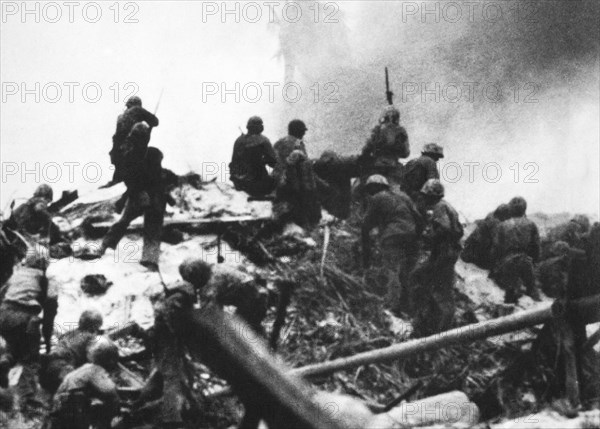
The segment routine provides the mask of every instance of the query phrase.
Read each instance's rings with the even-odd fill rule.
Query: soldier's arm
[[[265,137],[264,140],[263,144],[264,148],[264,152],[263,156],[264,158],[264,162],[271,167],[275,166],[277,162],[277,156],[273,147],[271,143],[268,138]]]
[[[367,140],[362,150],[361,157],[361,158],[365,159],[363,158],[371,157],[375,148],[375,141],[377,140],[378,136],[378,127],[375,127],[372,131],[370,136]]]
[[[89,387],[92,394],[103,402],[108,412],[111,413],[111,417],[115,415],[119,411],[120,403],[116,385],[110,378],[106,372],[98,370],[90,380],[90,384]]]
[[[159,125],[159,121],[157,117],[155,115],[148,111],[142,108],[143,112],[143,120],[148,123],[149,127],[155,127]]]
[[[399,156],[401,158],[406,158],[410,156],[410,145],[408,139],[408,135],[404,127],[400,127],[400,132],[398,136]]]
[[[532,223],[532,235],[530,245],[529,255],[535,263],[539,260],[540,254],[540,240],[539,233],[538,229],[536,225]]]

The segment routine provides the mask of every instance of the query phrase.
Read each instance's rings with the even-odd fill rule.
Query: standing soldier
[[[150,140],[150,136],[152,128],[158,126],[159,122],[157,117],[142,107],[142,100],[137,96],[131,96],[126,103],[126,110],[118,117],[116,131],[113,137],[113,147],[109,154],[111,159],[111,163],[115,166],[115,170],[113,178],[113,183],[117,183],[125,180],[129,178],[135,178],[139,173],[141,163],[143,159]]]
[[[426,213],[428,223],[424,235],[424,239],[429,245],[431,252],[426,262],[414,272],[413,278],[419,288],[415,291],[415,308],[417,312],[414,323],[415,331],[418,335],[428,335],[446,330],[451,327],[455,312],[455,303],[453,290],[455,277],[454,267],[461,250],[460,241],[464,232],[457,212],[444,198],[444,187],[438,179],[429,179],[421,190],[420,209],[422,213]]]
[[[407,158],[410,154],[410,148],[408,140],[408,136],[405,128],[399,125],[400,117],[400,112],[392,105],[385,108],[378,125],[374,127],[362,151],[361,159],[366,170],[367,175],[378,174],[387,178],[392,188],[399,190],[402,178],[402,166],[398,160],[400,158]]]
[[[13,274],[4,287],[3,297],[0,306],[0,335],[6,339],[13,363],[19,362],[28,363],[36,362],[39,355],[40,343],[40,323],[47,351],[50,351],[54,320],[58,308],[56,288],[49,284],[46,274],[48,260],[37,252],[30,252],[27,256],[23,265],[16,268]],[[39,317],[39,313],[43,311],[43,321]]]
[[[517,304],[523,286],[527,294],[536,300],[540,300],[535,284],[533,264],[538,261],[540,253],[540,241],[538,229],[534,222],[526,217],[527,202],[521,197],[515,197],[509,203],[511,218],[501,223],[498,227],[493,241],[491,257],[494,264],[490,276],[499,286],[505,290],[505,303]]]
[[[402,192],[395,193],[390,190],[390,186],[386,178],[380,175],[372,175],[367,181],[365,188],[366,192],[372,196],[362,226],[363,260],[365,268],[370,265],[370,253],[369,233],[373,228],[378,227],[381,252],[382,252],[383,266],[387,279],[388,301],[391,305],[393,311],[397,312],[409,310],[409,276],[417,261],[418,255],[418,238],[422,229],[422,218],[410,198]]]
[[[108,248],[115,249],[119,242],[125,234],[130,223],[140,215],[144,215],[143,248],[140,263],[151,270],[157,270],[160,253],[160,244],[166,204],[169,200],[168,191],[169,184],[165,183],[164,176],[165,171],[162,167],[163,154],[158,148],[149,147],[145,156],[141,175],[134,180],[125,182],[127,186],[125,206],[121,217],[109,230],[105,236],[98,251],[94,249],[85,257],[94,258],[102,256]]]
[[[430,179],[440,179],[437,163],[440,159],[444,157],[443,148],[439,145],[435,143],[426,143],[423,148],[421,156],[408,162],[404,169],[403,184],[403,190],[415,201],[425,183]]]
[[[247,127],[248,133],[242,135],[235,141],[231,163],[230,162],[231,179],[234,184],[236,189],[246,192],[253,197],[258,197],[263,196],[272,192],[275,185],[273,178],[269,174],[266,168],[267,165],[274,168],[276,164],[276,156],[269,139],[261,134],[264,130],[263,122],[261,118],[257,116],[251,116],[247,123]]]
[[[109,373],[117,367],[119,355],[117,346],[107,338],[98,337],[97,341],[89,348],[88,355],[89,362],[67,374],[54,396],[53,407],[50,417],[50,429],[88,429],[92,423],[96,429],[110,429],[112,418],[118,413],[120,404],[116,385],[110,378]],[[92,407],[92,399],[101,401],[100,407],[93,412]]]

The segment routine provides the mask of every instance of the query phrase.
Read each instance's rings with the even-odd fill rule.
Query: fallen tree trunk
[[[538,308],[474,324],[464,326],[422,338],[415,339],[383,348],[361,353],[348,357],[341,358],[330,361],[293,369],[291,373],[296,376],[305,377],[321,376],[330,374],[334,372],[353,368],[364,365],[391,361],[410,356],[417,353],[439,349],[447,346],[464,343],[504,334],[544,323],[564,313],[567,309],[558,301],[542,305]],[[600,294],[590,297],[580,299],[569,303],[568,310],[587,315],[584,323],[594,323],[600,313]],[[230,394],[231,389],[225,388],[223,390],[212,393],[209,397],[218,397]]]
[[[566,308],[557,301],[543,305],[536,309],[529,310],[499,318],[464,326],[422,338],[415,339],[380,349],[374,350],[335,360],[294,369],[292,373],[298,376],[307,377],[325,375],[338,371],[357,367],[362,365],[386,362],[410,356],[421,352],[439,349],[446,346],[474,341],[511,332],[547,322],[556,316],[563,314]],[[600,307],[600,294],[595,296],[574,301],[569,303],[569,310],[591,316],[586,322],[591,324],[597,314]]]

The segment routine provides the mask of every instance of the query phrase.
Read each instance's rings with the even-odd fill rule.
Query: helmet
[[[78,326],[78,330],[85,331],[94,333],[100,330],[103,323],[103,318],[100,312],[94,309],[90,309],[82,312],[79,319]]]
[[[380,118],[380,122],[382,123],[387,122],[398,123],[400,119],[400,113],[398,109],[394,106],[393,105],[389,105],[384,108],[384,109]]]
[[[34,197],[38,198],[42,198],[50,202],[53,200],[53,191],[51,187],[49,185],[45,184],[40,184],[36,189],[33,195]]]
[[[297,136],[299,137],[304,135],[304,134],[308,129],[303,121],[298,119],[293,119],[295,120],[290,121],[288,125],[288,134],[290,135]]]
[[[118,348],[115,343],[106,337],[100,335],[88,348],[87,353],[88,361],[94,364],[101,366],[106,369],[109,370],[117,366],[119,355]]]
[[[306,155],[303,151],[299,150],[293,150],[287,158],[286,161],[288,165],[297,165],[307,160],[307,156]]]
[[[436,143],[428,143],[423,146],[422,153],[425,154],[429,154],[434,155],[440,158],[444,157],[443,151],[443,147],[442,147]]]
[[[192,284],[197,287],[204,287],[211,277],[212,273],[212,268],[208,263],[198,258],[188,258],[179,265],[179,271],[182,279]]]
[[[508,220],[511,216],[510,208],[508,204],[500,204],[495,210],[493,216],[497,219],[501,221]]]
[[[512,217],[521,217],[525,215],[527,207],[527,203],[525,199],[521,197],[515,197],[510,200],[509,205]]]
[[[384,176],[375,174],[377,175],[372,175],[367,179],[366,186],[378,185],[385,186],[389,187],[389,183],[387,179]]]
[[[339,158],[336,152],[329,150],[323,152],[320,158],[320,162],[327,163],[331,163],[339,160]]]
[[[584,215],[580,214],[576,215],[575,215],[571,221],[579,225],[582,232],[586,232],[590,230],[590,221],[588,217]]]
[[[247,128],[263,126],[263,119],[258,116],[253,116],[249,118],[247,124]]]
[[[131,96],[126,102],[126,107],[129,108],[135,106],[142,106],[142,101],[140,97],[136,96]]]
[[[564,256],[569,254],[570,250],[569,244],[564,241],[558,241],[554,243],[550,247],[549,251],[551,255],[556,256]]]
[[[439,179],[429,179],[423,186],[420,191],[423,194],[427,196],[437,197],[441,198],[444,197],[444,187]]]

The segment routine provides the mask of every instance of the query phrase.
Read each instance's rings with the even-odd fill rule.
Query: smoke
[[[531,211],[599,213],[598,162],[599,131],[598,34],[599,3],[592,1],[570,2],[505,1],[496,3],[450,2],[342,2],[336,25],[320,22],[287,28],[281,33],[283,57],[292,59],[295,79],[335,88],[335,103],[312,99],[295,105],[287,115],[305,118],[310,129],[307,139],[313,156],[329,148],[345,154],[358,153],[385,103],[384,67],[389,66],[392,89],[410,138],[412,155],[417,157],[424,142],[437,141],[445,147],[446,157],[440,165],[448,198],[469,217],[482,215],[517,194],[527,197]]]

